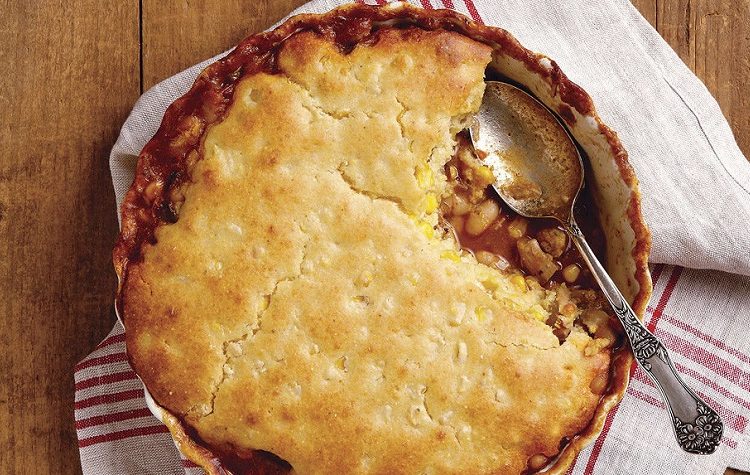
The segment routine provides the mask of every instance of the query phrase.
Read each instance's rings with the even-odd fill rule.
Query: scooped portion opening
[[[496,181],[492,169],[483,163],[481,155],[475,152],[465,130],[457,135],[457,145],[453,158],[444,166],[448,190],[439,206],[442,231],[453,236],[462,252],[470,253],[482,264],[511,276],[520,285],[532,288],[543,288],[553,292],[556,305],[545,320],[562,343],[574,327],[583,329],[593,337],[601,340],[602,348],[616,345],[620,339],[619,326],[609,312],[609,306],[600,293],[591,273],[562,227],[554,219],[529,219],[519,215],[503,202],[491,185]],[[588,238],[590,244],[600,259],[604,259],[605,241],[593,202],[584,188],[576,212],[577,219]]]

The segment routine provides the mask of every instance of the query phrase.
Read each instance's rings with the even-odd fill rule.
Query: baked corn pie
[[[464,135],[483,97],[485,78],[512,80],[529,89],[561,115],[589,157],[589,179],[578,214],[589,239],[610,265],[623,269],[614,275],[640,312],[651,288],[645,267],[649,236],[640,218],[637,184],[616,136],[596,118],[590,98],[548,59],[525,50],[506,31],[479,25],[453,12],[423,10],[397,3],[383,8],[349,4],[327,14],[297,16],[271,32],[253,36],[201,74],[190,91],[168,109],[160,129],[140,155],[136,177],[123,206],[123,229],[113,256],[120,281],[117,308],[126,328],[128,356],[181,450],[210,473],[511,474],[564,471],[576,453],[598,433],[607,410],[623,395],[630,360],[608,306],[563,231],[550,221],[529,221],[511,212],[489,190],[494,177]]]

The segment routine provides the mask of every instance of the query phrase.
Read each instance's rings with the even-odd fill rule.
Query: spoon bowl
[[[494,186],[499,194],[512,209],[523,216],[534,218],[553,217],[566,222],[583,182],[583,169],[581,157],[576,146],[553,114],[534,98],[517,87],[501,82],[487,82],[484,99],[469,134],[476,149],[486,154],[482,161],[493,169],[496,179]]]
[[[592,273],[625,331],[636,359],[662,393],[678,443],[684,451],[696,454],[711,454],[718,447],[723,431],[723,425],[717,413],[688,387],[677,372],[665,347],[640,321],[587,243],[585,237],[575,221],[573,210],[577,196],[583,184],[584,175],[581,157],[575,144],[565,128],[545,106],[527,93],[507,83],[488,81],[481,107],[470,130],[470,136],[476,152],[492,169],[496,179],[494,187],[500,197],[518,214],[531,218],[551,217],[558,220],[569,235]]]

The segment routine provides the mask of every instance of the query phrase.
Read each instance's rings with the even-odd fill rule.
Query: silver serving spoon
[[[714,452],[719,444],[724,429],[720,417],[686,385],[675,369],[665,347],[638,319],[587,243],[573,216],[573,208],[584,178],[581,156],[566,129],[544,105],[525,92],[507,83],[488,81],[482,104],[470,133],[474,148],[488,155],[482,160],[492,168],[496,178],[494,187],[502,199],[517,213],[528,218],[553,218],[560,222],[570,236],[612,307],[626,332],[636,359],[659,388],[667,407],[679,445],[685,451],[696,454],[709,454]]]

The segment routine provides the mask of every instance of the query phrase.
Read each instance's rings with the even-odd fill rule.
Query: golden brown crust
[[[149,298],[151,284],[141,285],[144,267],[140,264],[144,243],[153,241],[152,229],[162,223],[174,220],[169,207],[184,190],[180,185],[196,178],[189,177],[187,164],[196,158],[191,152],[200,146],[209,125],[222,121],[233,98],[238,80],[262,70],[277,71],[278,63],[263,52],[263,45],[270,47],[298,30],[313,28],[325,37],[337,39],[336,44],[348,53],[356,43],[366,44],[377,39],[370,32],[372,19],[404,18],[429,30],[449,27],[502,50],[540,74],[549,75],[567,104],[581,114],[595,114],[591,100],[582,90],[567,79],[553,63],[552,74],[539,63],[542,57],[524,49],[505,31],[475,24],[451,11],[428,12],[405,6],[387,9],[351,5],[322,16],[304,15],[290,20],[273,32],[246,40],[222,64],[209,67],[201,76],[192,90],[168,110],[160,130],[141,155],[136,180],[123,205],[123,231],[115,251],[115,264],[121,283],[118,306],[128,328],[128,340],[131,359],[138,350],[143,333],[135,329],[131,315],[163,313],[150,307],[159,303]],[[175,365],[167,376],[159,366],[170,359],[164,346],[152,362],[132,361],[160,403],[172,408],[181,407],[185,415],[202,411],[192,402],[212,400],[214,390],[194,378],[194,374],[213,374],[216,381],[224,378],[214,370],[222,367],[223,356],[220,351],[205,351],[205,356],[187,366]],[[632,305],[642,315],[650,290],[646,261],[650,241],[640,214],[637,182],[617,136],[599,121],[601,130],[609,142],[623,179],[632,189],[629,217],[636,235],[634,256],[640,291]],[[579,434],[558,459],[552,471],[567,467],[574,456],[601,428],[607,411],[620,399],[627,383],[627,370],[632,362],[630,353],[618,353],[613,364],[614,382],[609,394],[603,398],[587,428],[580,432],[591,418],[593,409],[581,409],[569,423]],[[529,455],[540,451],[553,456],[552,441],[539,441],[524,450]],[[197,449],[192,455],[210,469],[209,452]],[[353,18],[352,25],[331,34],[338,18]],[[182,424],[168,424],[177,438],[187,439]],[[305,42],[296,42],[301,49],[294,57],[303,57],[314,50],[305,49],[313,46]],[[405,198],[406,208],[418,206],[418,194]],[[221,349],[228,339],[222,337],[208,343]],[[294,269],[279,269],[281,280],[294,273]],[[275,261],[300,262],[294,255],[281,259],[277,255]],[[176,395],[159,391],[159,387],[176,388]],[[386,189],[364,191],[391,197]],[[209,185],[214,178],[210,169],[203,177]],[[283,243],[282,248],[299,248],[292,241]],[[244,70],[236,77],[232,76],[240,62]],[[403,463],[410,461],[409,454],[404,453]],[[257,307],[263,302],[243,302]],[[181,325],[178,317],[170,325]],[[271,282],[280,282],[277,275]],[[449,54],[445,57],[449,60],[455,55]],[[464,51],[468,58],[474,54]],[[294,239],[285,234],[284,239]]]

